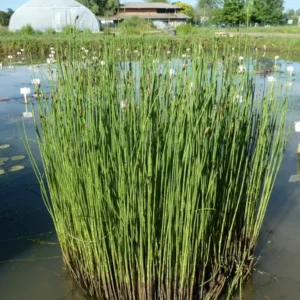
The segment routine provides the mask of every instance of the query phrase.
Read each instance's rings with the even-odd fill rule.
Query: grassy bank
[[[299,56],[300,38],[291,37],[265,37],[239,36],[223,38],[215,38],[214,31],[208,30],[200,34],[187,34],[184,32],[178,32],[178,36],[174,37],[165,34],[161,35],[157,34],[132,35],[128,36],[124,35],[82,34],[76,36],[78,47],[87,47],[93,51],[97,51],[103,47],[108,47],[113,43],[118,47],[122,47],[126,44],[129,48],[142,47],[146,45],[152,45],[160,49],[177,49],[191,47],[197,44],[202,45],[202,48],[209,51],[217,44],[220,49],[229,44],[233,47],[237,47],[241,49],[248,47],[263,52],[265,46],[268,52],[276,51],[276,54],[286,58],[297,55]],[[6,34],[1,36],[0,43],[0,58],[2,55],[2,60],[7,61],[7,55],[14,55],[14,62],[17,58],[16,53],[21,49],[26,49],[26,56],[40,57],[44,57],[48,55],[48,51],[51,46],[57,49],[65,49],[70,43],[71,38],[70,35],[49,35],[45,34],[39,35],[32,35]]]
[[[249,277],[255,260],[254,251],[272,189],[282,158],[287,136],[285,118],[287,103],[281,83],[273,80],[264,86],[264,93],[255,93],[256,82],[250,72],[250,61],[238,57],[231,44],[223,45],[223,61],[215,43],[208,57],[201,44],[196,39],[185,45],[175,39],[173,49],[162,38],[156,45],[137,38],[134,49],[131,41],[116,39],[109,44],[104,40],[97,52],[82,47],[82,41],[70,49],[56,50],[57,81],[51,81],[51,98],[38,98],[38,111],[35,115],[37,137],[45,173],[40,172],[31,157],[47,207],[53,219],[62,250],[65,263],[72,276],[88,295],[101,299],[216,299],[224,289],[228,296]],[[235,49],[241,47],[238,40]]]

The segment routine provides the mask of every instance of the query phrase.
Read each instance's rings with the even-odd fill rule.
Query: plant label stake
[[[296,122],[294,123],[295,125],[295,132],[300,132],[300,122]]]
[[[300,181],[300,143],[299,143],[297,151],[297,173],[296,175],[292,175],[289,180],[289,182],[295,182]]]
[[[25,112],[22,113],[24,119],[25,118],[32,118],[33,117],[32,112],[28,112],[28,106],[29,105],[25,104]]]
[[[30,94],[30,88],[27,88],[25,87],[20,89],[20,94],[24,95],[24,99],[26,105],[27,103],[27,95]]]

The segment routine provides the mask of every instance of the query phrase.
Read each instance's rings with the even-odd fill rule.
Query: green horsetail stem
[[[95,53],[84,53],[76,43],[58,57],[55,71],[57,80],[51,82],[51,100],[38,98],[38,110],[34,115],[38,142],[43,163],[43,171],[39,169],[31,152],[29,142],[25,131],[25,141],[32,164],[40,183],[44,201],[53,219],[66,266],[79,285],[89,296],[104,299],[215,299],[226,289],[228,297],[248,278],[255,260],[254,251],[266,209],[287,141],[286,114],[288,103],[285,93],[277,82],[265,87],[263,94],[259,89],[258,78],[251,76],[251,62],[242,67],[237,55],[229,46],[218,49],[217,42],[209,55],[205,53],[200,45],[195,42],[189,50],[182,46],[170,53],[168,48],[144,41],[133,44],[128,40],[111,40]],[[245,46],[237,44],[241,50]]]

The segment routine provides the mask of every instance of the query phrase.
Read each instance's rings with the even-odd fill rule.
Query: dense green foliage
[[[220,48],[214,42],[212,55],[208,56],[198,42],[192,41],[190,48],[176,47],[144,41],[131,44],[126,39],[121,42],[113,39],[101,46],[95,54],[70,40],[71,48],[63,50],[57,58],[55,80],[51,80],[51,98],[38,98],[38,112],[34,114],[38,142],[44,167],[41,173],[29,152],[30,157],[41,186],[43,197],[54,222],[67,269],[88,295],[100,299],[164,299],[168,300],[217,299],[224,288],[228,288],[228,296],[249,277],[255,260],[254,251],[272,188],[282,159],[287,136],[285,117],[287,102],[280,83],[274,82],[264,86],[264,93],[255,93],[255,86],[262,87],[252,74],[250,65],[238,59],[239,53],[233,52],[230,44]],[[218,62],[224,54],[223,64]],[[30,142],[25,138],[27,150]],[[245,72],[238,72],[242,67]]]
[[[122,34],[134,35],[138,35],[142,34],[148,30],[153,30],[152,23],[152,22],[142,18],[135,16],[133,17],[127,18],[121,23],[120,23],[118,28],[121,30]]]
[[[216,5],[211,13],[212,17],[212,21],[221,23],[232,24],[246,23],[252,22],[256,22],[264,24],[279,24],[283,16],[283,0],[246,0],[248,1],[240,0],[224,0],[223,4]],[[202,1],[204,0],[200,0],[199,4],[203,5],[206,3]],[[207,3],[205,7],[209,7]]]
[[[244,4],[245,3],[240,0],[225,0],[224,3],[223,7],[221,8],[216,9],[214,14],[213,17],[213,21],[222,23],[233,24],[233,23],[238,24],[242,22],[245,22],[245,15]]]
[[[113,15],[117,12],[119,5],[119,1],[117,0],[76,0],[87,7],[94,13],[97,15],[104,16],[109,16]]]
[[[268,24],[279,24],[283,16],[283,0],[253,0],[253,6],[252,21],[254,22],[258,22]]]
[[[175,6],[181,7],[183,9],[179,12],[182,13],[190,17],[191,19],[187,21],[189,22],[193,20],[195,16],[195,12],[193,7],[190,5],[186,3],[181,2],[177,2],[176,1]]]
[[[8,13],[3,11],[0,11],[0,26],[8,26],[10,17]]]

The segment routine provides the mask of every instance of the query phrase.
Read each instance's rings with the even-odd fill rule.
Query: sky
[[[27,0],[0,0],[0,10],[5,11],[9,8],[15,10],[20,6],[29,1]],[[296,9],[300,8],[300,4],[299,0],[285,0],[284,3],[285,10],[286,9]],[[180,1],[188,3],[194,6],[197,2],[197,0],[182,0]],[[141,2],[141,0],[123,0],[121,1],[122,3],[127,2]]]

